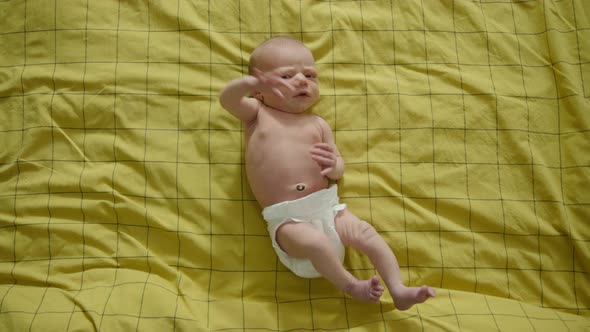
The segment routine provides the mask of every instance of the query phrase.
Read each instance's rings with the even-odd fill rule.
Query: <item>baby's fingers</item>
[[[313,155],[322,156],[328,158],[333,158],[334,156],[333,152],[331,150],[327,150],[316,147],[315,147],[311,149],[310,152]]]
[[[253,68],[254,76],[258,77],[262,77],[265,76],[263,72],[257,68]]]
[[[253,68],[252,76],[253,76],[258,79],[259,84],[264,84],[267,80],[263,72],[256,68]]]
[[[333,146],[327,143],[317,143],[313,145],[314,150],[315,149],[317,149],[325,151],[333,152],[334,151]]]
[[[328,167],[330,168],[327,168],[321,171],[320,173],[322,176],[326,176],[332,172],[333,168],[332,167]]]
[[[275,85],[274,81],[276,81],[276,80],[271,74],[263,72],[260,70],[254,67],[253,72],[255,77],[259,79],[260,84],[267,86],[271,85]]]
[[[280,97],[280,98],[284,98],[284,95],[283,94],[278,88],[274,87],[273,89],[272,87],[272,92],[276,95]]]
[[[278,77],[275,81],[275,83],[276,83],[283,86],[291,91],[295,91],[296,90],[294,86],[291,84],[279,78]]]
[[[335,164],[335,160],[333,158],[325,157],[313,154],[312,155],[312,159],[321,165],[326,166],[331,166]]]

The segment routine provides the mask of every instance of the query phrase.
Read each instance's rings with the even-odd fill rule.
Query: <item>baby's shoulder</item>
[[[326,120],[322,117],[318,115],[311,115],[312,117],[311,121],[317,126],[321,129],[324,130],[330,128],[330,126]]]
[[[310,123],[322,125],[325,124],[327,124],[325,120],[320,116],[315,114],[311,114],[305,113],[307,114],[304,114],[306,121]]]

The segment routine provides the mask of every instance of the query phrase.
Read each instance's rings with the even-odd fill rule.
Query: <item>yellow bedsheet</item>
[[[461,331],[578,331],[590,329],[590,2],[586,0],[491,1],[409,0],[382,1],[132,0],[2,0],[0,10],[0,331]],[[321,77],[322,101],[311,111],[324,117],[331,125],[348,169],[339,185],[342,201],[356,214],[373,224],[397,254],[405,281],[411,285],[431,284],[439,296],[406,312],[396,311],[389,295],[379,304],[364,304],[348,298],[323,279],[298,279],[277,261],[257,205],[246,182],[243,165],[243,126],[218,106],[218,93],[226,82],[245,73],[250,50],[269,36],[286,34],[303,40],[313,51]],[[366,258],[349,250],[344,264],[360,278],[376,273]]]

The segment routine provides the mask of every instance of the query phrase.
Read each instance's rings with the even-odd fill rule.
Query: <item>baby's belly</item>
[[[320,174],[320,168],[313,165],[307,169],[268,169],[264,167],[258,167],[247,165],[246,169],[249,183],[254,195],[259,203],[263,208],[280,202],[294,200],[308,195],[319,190],[327,188],[329,184],[329,180]]]

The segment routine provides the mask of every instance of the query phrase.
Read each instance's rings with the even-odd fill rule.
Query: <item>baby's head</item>
[[[275,37],[265,41],[255,48],[251,55],[249,65],[249,75],[255,75],[255,69],[265,73],[270,73],[285,80],[285,82],[293,86],[295,91],[291,91],[285,87],[279,86],[278,89],[283,93],[284,97],[283,99],[272,93],[265,93],[261,91],[254,92],[253,96],[260,100],[266,105],[282,111],[293,113],[300,113],[306,110],[314,104],[319,98],[319,88],[315,66],[315,61],[312,53],[301,41],[288,37]]]
[[[268,39],[257,46],[250,55],[249,66],[249,74],[254,76],[254,68],[265,71],[263,68],[279,56],[293,50],[300,52],[309,54],[313,61],[313,56],[308,48],[299,40],[286,36],[279,36]]]

